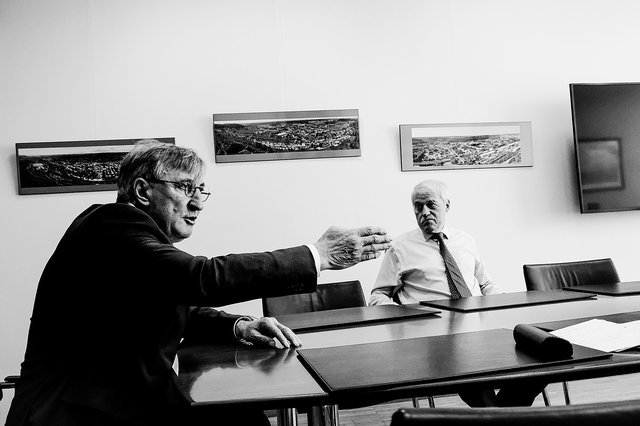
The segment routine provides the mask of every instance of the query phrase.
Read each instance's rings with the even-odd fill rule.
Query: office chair
[[[536,264],[528,264],[523,266],[524,277],[527,290],[555,290],[578,285],[613,283],[619,282],[619,277],[613,262],[609,257],[602,259],[558,263]]]
[[[262,299],[263,316],[271,316],[288,315],[293,314],[354,307],[362,307],[367,306],[361,284],[359,280],[339,282],[318,285],[315,292],[311,293],[296,294]],[[337,410],[329,411],[325,409],[322,415],[329,417],[337,417]],[[419,398],[412,398],[412,403],[414,407],[419,408]],[[433,396],[428,396],[429,407],[435,407]],[[358,408],[359,407],[347,407],[349,408]]]
[[[523,265],[523,270],[525,282],[527,290],[557,290],[570,286],[619,282],[619,277],[613,262],[610,258],[590,260],[541,264],[527,264]],[[566,404],[569,405],[570,401],[569,391],[567,382],[562,382],[564,396]],[[550,405],[546,388],[543,392],[543,398],[546,406]]]
[[[323,284],[318,285],[316,291],[311,293],[296,294],[262,299],[263,312],[265,316],[273,316],[293,314],[345,308],[367,306],[360,282],[358,280]]]
[[[570,425],[593,426],[611,425],[622,426],[633,426],[638,424],[640,417],[640,401],[636,400],[585,404],[568,406],[542,407],[470,408],[400,409],[393,414],[390,426],[509,426],[513,425],[524,426],[563,426]]]
[[[0,382],[0,400],[2,400],[3,396],[3,390],[6,389],[10,389],[14,388],[16,383],[19,378],[19,376],[15,375],[16,376],[11,375],[13,376],[6,376],[4,380]]]

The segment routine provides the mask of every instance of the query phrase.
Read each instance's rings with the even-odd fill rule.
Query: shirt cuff
[[[237,324],[241,321],[253,321],[258,319],[258,318],[251,316],[241,316],[234,322],[233,329],[233,333],[236,340],[241,343],[247,345],[252,345],[252,343],[238,336],[237,331]]]
[[[314,259],[316,269],[316,273],[319,278],[320,275],[320,270],[321,266],[320,255],[318,250],[315,246],[311,244],[307,244],[306,246],[308,247],[311,252]]]

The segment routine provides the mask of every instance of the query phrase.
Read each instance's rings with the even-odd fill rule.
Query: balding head
[[[436,180],[431,179],[422,181],[415,186],[412,192],[411,197],[411,201],[413,202],[417,193],[426,191],[430,191],[437,195],[444,201],[448,204],[450,203],[448,186],[444,182]]]
[[[413,190],[411,198],[416,219],[418,225],[425,234],[432,234],[436,232],[441,232],[445,224],[446,214],[448,212],[450,203],[448,188],[443,182],[435,180],[425,180],[416,185]]]

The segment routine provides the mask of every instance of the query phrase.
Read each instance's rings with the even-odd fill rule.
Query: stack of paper
[[[620,324],[600,319],[594,319],[550,332],[551,334],[569,341],[573,344],[584,346],[607,352],[615,352],[624,350],[638,346],[640,346],[640,320]]]

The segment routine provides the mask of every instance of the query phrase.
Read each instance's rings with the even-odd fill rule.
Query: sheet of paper
[[[638,320],[636,321],[629,322],[622,324],[620,325],[622,325],[630,332],[635,332],[640,334],[640,320]]]
[[[607,352],[613,352],[625,350],[640,345],[640,321],[635,321],[623,324],[619,324],[604,320],[598,319],[594,319],[550,332],[555,336],[563,338],[574,344],[580,345]]]

